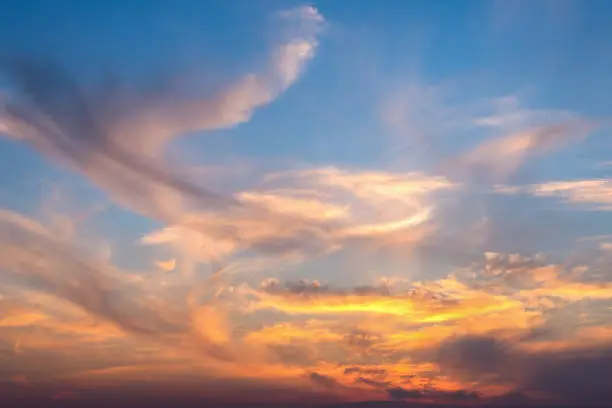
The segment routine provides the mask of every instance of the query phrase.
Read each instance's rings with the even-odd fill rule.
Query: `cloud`
[[[583,265],[566,265],[550,263],[549,259],[542,255],[536,255],[531,257],[513,254],[486,253],[484,263],[475,267],[484,269],[479,273],[479,280],[475,287],[497,293],[513,294],[529,305],[539,304],[542,308],[554,301],[556,305],[610,299],[609,291],[612,286],[607,282],[594,279],[591,269]]]
[[[552,153],[584,139],[601,124],[582,118],[577,113],[561,110],[525,108],[519,95],[507,95],[491,98],[478,97],[460,83],[447,81],[436,85],[411,84],[406,87],[397,87],[384,104],[381,115],[382,122],[396,135],[390,147],[389,158],[406,160],[407,156],[457,182],[470,183],[499,183],[514,175],[528,160]]]
[[[410,390],[399,387],[395,387],[387,389],[389,396],[393,399],[409,399],[407,398],[416,399],[423,398],[421,391],[415,390]]]
[[[0,216],[0,244],[2,281],[13,294],[13,298],[25,288],[48,295],[55,300],[50,305],[68,303],[79,312],[80,319],[73,322],[60,314],[57,318],[48,317],[46,309],[20,312],[3,324],[20,329],[31,326],[50,329],[54,336],[59,335],[60,344],[65,344],[62,336],[75,330],[81,334],[77,344],[82,345],[88,333],[94,343],[102,341],[106,337],[136,339],[146,342],[151,342],[161,348],[171,348],[179,345],[187,355],[199,355],[203,362],[207,360],[230,364],[240,361],[246,363],[256,357],[257,353],[250,349],[246,356],[234,346],[229,336],[230,331],[221,304],[216,304],[215,308],[204,298],[194,296],[198,286],[191,282],[174,281],[171,287],[157,285],[155,277],[130,274],[87,254],[83,249],[73,243],[58,240],[45,226],[23,216],[5,211]],[[32,346],[37,337],[27,333],[14,338],[16,350],[48,348],[45,344],[53,344],[54,340],[45,339]],[[87,323],[87,319],[92,319],[96,323]]]
[[[175,269],[176,265],[176,260],[174,259],[169,259],[171,260],[163,261],[155,261],[156,266],[162,270],[165,271],[170,272]]]
[[[11,273],[14,279],[23,279],[35,286],[48,291],[79,306],[93,314],[108,320],[128,331],[145,335],[177,330],[181,326],[153,313],[149,309],[152,305],[135,303],[132,299],[120,297],[120,286],[131,284],[116,269],[79,255],[76,250],[55,239],[50,231],[43,226],[22,216],[5,211],[0,218],[0,243],[5,254],[2,264],[6,272]],[[126,307],[137,313],[139,317],[132,317],[120,311]]]
[[[449,402],[456,403],[460,401],[470,401],[475,402],[479,400],[480,396],[475,392],[463,390],[452,391],[436,390],[420,390],[408,389],[400,387],[387,388],[386,391],[391,399],[399,400],[412,399],[420,400],[424,399],[429,401],[434,400],[440,402]]]
[[[576,336],[563,335],[564,345],[548,321],[574,303],[609,298],[610,288],[587,281],[583,270],[549,263],[544,256],[527,257],[514,254],[485,253],[481,262],[444,279],[416,282],[383,281],[380,285],[338,287],[315,281],[282,281],[268,279],[255,287],[152,270],[151,276],[130,274],[98,259],[91,259],[72,242],[59,239],[49,228],[36,220],[4,211],[0,231],[0,252],[12,254],[3,258],[3,283],[11,283],[12,297],[4,297],[1,343],[6,342],[19,353],[3,361],[7,379],[19,373],[34,378],[45,365],[35,369],[32,363],[43,356],[69,357],[74,363],[56,363],[59,378],[69,378],[81,384],[116,384],[120,382],[163,381],[168,377],[208,383],[211,376],[283,379],[301,389],[309,389],[299,379],[341,396],[357,395],[366,399],[373,396],[430,401],[476,400],[484,395],[500,395],[512,389],[527,393],[540,390],[577,400],[579,391],[557,391],[557,385],[548,385],[548,372],[556,370],[554,352],[573,361],[577,367],[591,368],[586,346],[602,357],[612,336],[599,324],[584,328],[579,321],[564,320],[564,327],[578,329]],[[543,363],[523,368],[533,358]],[[167,286],[158,286],[157,277],[167,280]],[[540,303],[541,299],[555,299],[550,306]],[[110,354],[107,344],[115,344],[118,349]],[[605,394],[595,385],[592,392]],[[523,381],[524,372],[534,373]]]
[[[356,367],[349,367],[344,370],[344,375],[348,375],[356,373],[361,374],[372,375],[385,377],[387,374],[387,370],[383,369],[370,368],[370,369],[366,368]]]
[[[525,257],[515,254],[487,253],[482,265],[474,265],[471,272],[436,281],[412,283],[410,288],[397,291],[392,287],[340,289],[316,282],[302,282],[283,284],[275,280],[265,281],[258,290],[253,289],[243,292],[255,296],[248,310],[272,309],[286,314],[287,323],[272,326],[250,335],[263,341],[300,347],[332,364],[349,361],[370,362],[374,365],[347,365],[333,377],[340,381],[345,377],[365,378],[366,385],[373,381],[390,382],[389,388],[410,382],[436,378],[436,389],[447,392],[465,390],[453,396],[428,394],[427,398],[477,398],[463,387],[472,380],[487,380],[487,387],[498,387],[496,392],[485,388],[485,393],[506,393],[512,384],[487,379],[494,375],[495,367],[489,364],[489,356],[501,353],[496,347],[514,343],[513,350],[522,353],[536,353],[541,350],[573,350],[579,347],[603,347],[611,335],[595,322],[592,327],[581,328],[581,320],[565,317],[563,310],[578,302],[583,302],[585,308],[592,299],[609,299],[609,288],[605,285],[588,281],[583,268],[565,268],[561,265],[549,264],[544,256]],[[468,359],[478,376],[471,377],[457,376],[449,370],[454,366],[462,367],[464,359]],[[438,368],[423,363],[443,361],[444,372],[437,373]],[[455,343],[458,339],[466,339],[467,346],[461,345],[460,354]],[[552,323],[557,319],[562,319],[564,330]],[[382,360],[397,363],[386,366],[379,364]],[[445,383],[440,378],[450,378],[458,382]],[[482,356],[479,367],[475,356]],[[406,367],[399,368],[408,361],[412,362]],[[475,343],[472,338],[484,340]],[[576,335],[569,334],[577,329]]]
[[[185,176],[164,158],[165,146],[176,138],[196,130],[205,131],[232,127],[249,120],[257,108],[272,102],[296,82],[316,52],[319,37],[325,25],[325,19],[314,7],[303,7],[277,15],[284,30],[266,68],[261,73],[247,74],[222,89],[201,95],[194,87],[187,92],[182,88],[154,83],[149,87],[106,86],[91,87],[81,83],[53,64],[31,58],[8,60],[4,66],[15,91],[5,103],[3,122],[7,124],[9,136],[29,144],[41,152],[82,173],[121,204],[144,215],[164,222],[167,226],[144,237],[142,244],[173,246],[177,253],[172,254],[181,270],[192,270],[200,263],[222,263],[232,270],[252,269],[259,262],[261,268],[282,266],[337,251],[347,246],[375,248],[387,246],[409,246],[431,232],[434,207],[429,198],[430,193],[454,187],[446,179],[418,173],[401,173],[353,171],[329,167],[281,174],[269,183],[285,184],[280,188],[246,189],[227,196],[213,192]],[[308,194],[313,191],[329,191],[329,198]],[[235,259],[244,256],[250,257],[247,261]],[[258,260],[253,262],[253,254],[259,254]]]
[[[161,352],[159,370],[152,378],[174,377],[209,381],[206,372],[242,378],[257,376],[292,381],[311,372],[332,379],[339,386],[319,388],[343,394],[349,390],[392,396],[387,390],[402,388],[395,395],[414,395],[423,400],[447,401],[475,398],[471,390],[474,386],[461,370],[450,376],[440,371],[435,352],[450,339],[466,335],[494,337],[504,344],[510,341],[518,342],[515,353],[533,353],[548,348],[560,351],[572,350],[580,342],[602,349],[609,334],[593,329],[574,336],[562,335],[567,344],[547,342],[560,334],[547,325],[550,318],[576,303],[610,299],[610,287],[587,280],[585,268],[558,265],[541,255],[529,256],[487,252],[480,261],[444,278],[404,282],[382,279],[380,284],[342,287],[313,280],[264,280],[258,287],[228,281],[216,276],[207,279],[153,270],[143,274],[128,273],[81,250],[76,234],[60,238],[52,228],[25,216],[7,211],[2,213],[0,249],[11,256],[3,257],[3,281],[44,292],[69,303],[103,324],[91,327],[62,317],[50,318],[48,312],[30,308],[14,312],[2,323],[13,331],[4,337],[21,357],[55,348],[75,358],[79,356],[87,367],[80,367],[81,379],[99,384],[123,381],[138,382],[147,377],[155,351]],[[292,176],[291,180],[313,177],[322,188],[313,196],[335,203],[340,196],[351,202],[345,219],[351,220],[355,206],[386,209],[410,200],[427,203],[435,189],[418,177],[380,173],[360,185],[350,172],[334,171],[330,182],[327,170]],[[145,344],[152,349],[136,358],[132,368],[119,369],[122,360],[133,361],[119,354],[111,365],[92,361],[91,353],[108,359],[108,354],[98,353],[105,342],[127,344],[122,350],[127,354]],[[500,379],[476,388],[486,395],[498,395],[517,383]],[[270,188],[276,194],[304,195],[313,185],[296,184],[291,192]],[[159,243],[173,241],[172,230],[163,230],[146,238]],[[346,224],[333,225],[328,236],[342,236]],[[390,185],[413,192],[414,196],[398,193],[383,181],[391,179]],[[78,341],[65,335],[72,330],[83,331]],[[565,328],[574,329],[582,323],[565,319]],[[75,367],[60,366],[62,376],[67,371],[74,376]],[[15,375],[16,359],[6,369]],[[196,364],[180,368],[182,360]],[[194,253],[198,251],[198,242],[192,241]],[[314,215],[303,225],[313,225]],[[338,188],[344,195],[333,195]]]
[[[296,289],[277,289],[276,285],[265,285],[262,290],[246,289],[248,293],[255,298],[250,307],[256,309],[272,308],[290,314],[373,314],[409,317],[412,323],[428,323],[452,321],[466,315],[486,314],[511,310],[519,306],[514,300],[474,291],[464,284],[452,279],[424,284],[415,283],[413,287],[399,293],[394,293],[386,287],[378,288],[356,288],[348,291],[323,289],[317,284],[300,286]]]
[[[351,172],[335,167],[326,167],[281,174],[273,174],[267,177],[271,180],[278,179],[283,177],[292,176],[298,179],[313,180],[316,185],[340,188],[353,192],[358,196],[374,202],[392,199],[402,199],[406,194],[423,193],[439,189],[452,187],[452,183],[442,177],[433,177],[417,172],[398,174],[371,171],[363,171]]]
[[[439,359],[442,368],[481,381],[505,381],[515,384],[520,392],[538,392],[552,398],[557,398],[574,403],[599,405],[610,398],[609,376],[612,369],[612,361],[609,347],[594,348],[577,346],[573,350],[530,353],[521,352],[510,344],[488,337],[465,337],[450,340],[441,347]]]
[[[294,22],[298,24],[297,35],[291,40],[279,48],[275,56],[275,61],[278,73],[281,80],[281,85],[284,90],[295,82],[304,69],[306,62],[313,58],[318,46],[317,36],[324,28],[326,23],[324,18],[314,6],[302,6],[291,10],[282,12],[278,14],[280,18]]]
[[[373,380],[373,379],[361,377],[356,378],[356,382],[365,384],[372,387],[377,388],[384,388],[389,386],[391,382]]]
[[[263,188],[235,194],[243,204],[255,206],[259,211],[198,212],[185,214],[175,223],[142,237],[141,244],[168,246],[197,262],[232,262],[238,256],[251,252],[266,256],[283,257],[287,263],[307,260],[349,247],[376,249],[382,247],[409,247],[416,244],[435,229],[435,207],[432,196],[441,191],[455,187],[442,177],[431,177],[421,173],[366,172],[334,168],[314,168],[307,170],[271,174],[263,178]],[[243,269],[243,264],[230,267]],[[248,264],[253,265],[251,257]]]
[[[585,179],[583,180],[553,181],[544,183],[524,186],[499,186],[496,191],[503,194],[530,194],[541,197],[550,197],[557,198],[566,203],[583,206],[584,208],[599,211],[610,211],[612,202],[611,196],[612,190],[612,184],[609,179]]]
[[[530,157],[536,157],[563,148],[573,141],[578,141],[585,138],[593,129],[593,125],[581,120],[564,122],[527,128],[504,136],[486,140],[472,150],[459,156],[448,164],[450,173],[460,172],[469,172],[472,177],[486,177],[495,182],[507,179],[511,175]],[[487,125],[499,125],[496,121],[508,120],[488,118]]]
[[[227,399],[300,400],[303,396],[363,400],[375,398],[459,404],[538,394],[579,403],[609,398],[612,330],[607,325],[612,283],[599,281],[587,265],[559,261],[544,256],[500,252],[483,236],[488,217],[474,229],[464,221],[465,199],[474,182],[492,183],[497,192],[551,197],[601,210],[610,210],[608,179],[515,186],[502,184],[527,162],[585,139],[596,125],[571,112],[524,108],[517,97],[447,100],[444,87],[414,87],[385,106],[385,119],[403,142],[431,155],[431,171],[397,170],[322,165],[249,176],[250,183],[220,195],[192,179],[165,156],[171,143],[188,134],[233,128],[250,121],[254,114],[295,85],[317,53],[326,20],[314,7],[300,7],[274,15],[280,33],[261,71],[248,73],[218,88],[205,90],[159,78],[143,88],[124,84],[88,86],[47,61],[30,58],[1,61],[13,88],[0,107],[0,131],[88,178],[120,204],[162,223],[155,231],[143,232],[135,248],[119,248],[119,262],[139,263],[134,269],[119,268],[110,256],[100,256],[75,232],[84,217],[49,217],[50,223],[4,209],[0,216],[0,383],[56,384],[87,388],[139,386],[154,395],[186,390]],[[361,254],[382,249],[401,252],[400,272],[414,279],[364,282],[356,277],[370,266],[359,263]],[[337,264],[356,254],[348,283],[338,284]],[[412,274],[420,259],[414,254],[433,256],[436,262],[421,278]],[[386,255],[375,274],[395,274]],[[282,279],[260,279],[299,265]],[[322,279],[299,279],[315,269]],[[327,263],[305,263],[334,253]],[[208,177],[219,175],[218,170],[205,165]]]
[[[3,123],[7,124],[9,136],[26,143],[82,173],[122,204],[135,211],[163,222],[166,226],[143,237],[142,244],[171,247],[172,253],[163,255],[173,258],[181,271],[194,270],[201,263],[213,263],[226,271],[279,268],[351,247],[371,249],[412,247],[435,229],[436,208],[430,195],[456,187],[446,179],[415,172],[360,171],[327,167],[278,174],[263,181],[265,188],[249,188],[227,196],[216,193],[191,180],[164,158],[165,146],[176,138],[195,130],[205,131],[232,127],[249,120],[256,109],[269,103],[296,82],[316,53],[319,37],[326,24],[322,15],[311,6],[277,14],[277,20],[284,30],[263,72],[246,75],[223,88],[202,94],[192,87],[187,93],[183,88],[155,83],[148,87],[107,86],[89,87],[59,68],[35,59],[9,60],[5,65],[15,89],[4,105]],[[160,266],[170,270],[169,264]]]
[[[216,94],[193,97],[182,93],[180,89],[156,86],[140,89],[121,87],[86,88],[54,64],[35,58],[20,58],[4,61],[2,67],[14,88],[12,97],[3,102],[1,123],[5,133],[17,140],[23,141],[43,153],[82,173],[124,205],[144,214],[167,220],[179,216],[191,200],[200,210],[235,204],[236,200],[218,195],[184,178],[164,161],[162,155],[164,147],[172,139],[196,130],[212,130],[232,127],[249,120],[256,109],[273,101],[297,80],[307,63],[315,54],[320,26],[325,20],[313,7],[304,7],[288,13],[284,16],[298,26],[291,37],[276,47],[267,71],[259,74],[247,74]]]
[[[334,388],[338,386],[340,386],[339,385],[335,379],[331,377],[319,374],[320,373],[312,373],[308,376],[313,382],[323,387],[328,388]]]
[[[467,336],[456,339],[452,338],[444,342],[441,346],[439,351],[438,360],[443,368],[449,370],[462,370],[466,367],[469,367],[469,374],[473,374],[478,378],[486,378],[487,375],[496,375],[502,360],[510,359],[509,352],[504,348],[504,344],[491,337],[481,336]]]
[[[378,295],[385,296],[390,295],[391,291],[389,285],[371,286],[362,286],[353,288],[350,290],[334,289],[327,285],[323,285],[316,280],[312,281],[302,280],[295,282],[287,282],[283,284],[276,279],[270,279],[263,281],[260,285],[260,289],[270,294],[284,296],[289,296],[293,295],[306,297],[320,295],[336,295],[341,296],[353,293],[357,295]]]

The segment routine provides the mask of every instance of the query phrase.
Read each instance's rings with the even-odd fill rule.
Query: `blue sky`
[[[298,390],[321,400],[396,399],[455,402],[460,396],[482,402],[519,395],[534,400],[594,401],[609,397],[611,366],[607,354],[612,346],[611,277],[607,266],[612,258],[612,172],[609,113],[612,107],[609,1],[322,1],[312,4],[290,1],[64,1],[9,1],[1,7],[0,33],[0,258],[0,309],[9,316],[0,346],[8,352],[0,380],[15,387],[60,384],[75,398],[102,384],[161,382],[172,389],[185,378],[209,384],[230,379],[223,392],[211,388],[204,395],[227,400],[241,387],[257,402],[277,380],[290,389],[269,394],[285,398]],[[553,376],[566,363],[589,369],[595,357],[603,359],[601,371],[591,370],[583,383]],[[490,347],[495,373],[483,371],[471,348]],[[464,353],[462,362],[450,357]]]
[[[526,106],[569,110],[604,118],[610,108],[606,79],[612,59],[604,41],[612,29],[605,21],[607,2],[590,1],[587,7],[576,2],[545,1],[532,5],[519,1],[505,8],[501,2],[410,1],[389,1],[384,7],[357,0],[349,7],[330,1],[317,4],[330,23],[315,60],[311,62],[307,74],[277,101],[259,110],[246,127],[207,133],[207,138],[183,140],[189,149],[198,148],[194,162],[206,154],[218,159],[229,154],[273,159],[280,156],[316,164],[385,165],[389,155],[378,139],[388,137],[389,129],[380,121],[380,107],[395,89],[410,86],[449,88],[455,101],[523,92]],[[119,7],[109,3],[64,1],[54,8],[44,1],[13,2],[3,12],[6,23],[1,26],[0,37],[5,54],[30,53],[52,57],[78,76],[96,82],[104,72],[115,72],[128,81],[143,81],[163,70],[205,71],[212,81],[225,81],[260,63],[276,32],[271,15],[282,8],[290,8],[290,2],[187,2],[180,8],[165,2],[130,2]],[[3,163],[12,170],[2,172],[7,185],[21,184],[20,180],[38,178],[43,161],[22,147],[5,142]],[[575,172],[576,155],[572,152],[541,166],[554,172]],[[582,154],[605,162],[605,135],[589,140]],[[578,163],[581,172],[593,171]],[[28,165],[12,165],[13,160]],[[37,194],[31,189],[25,194]]]

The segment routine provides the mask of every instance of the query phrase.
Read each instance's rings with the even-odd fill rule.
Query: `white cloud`
[[[607,251],[612,251],[612,242],[604,242],[600,243],[600,249]]]
[[[570,204],[578,205],[582,205],[590,209],[604,211],[612,211],[612,180],[608,179],[584,179],[582,180],[554,181],[544,183],[521,186],[497,186],[495,191],[502,194],[529,194],[541,197],[551,197],[558,198]]]
[[[530,157],[539,156],[567,146],[570,142],[580,140],[586,137],[592,129],[592,125],[584,121],[574,121],[527,128],[523,130],[500,137],[485,140],[484,142],[451,162],[450,168],[454,172],[474,172],[480,175],[485,174],[489,178],[495,181],[500,181],[515,173],[520,166]]]
[[[568,202],[576,204],[582,204],[589,205],[596,209],[612,211],[612,181],[608,179],[595,179],[593,180],[586,180],[568,181],[552,182],[531,186],[530,191],[534,194],[540,196],[556,196],[562,198]]]
[[[407,249],[431,231],[435,205],[430,196],[438,191],[453,188],[452,184],[442,177],[431,177],[418,173],[363,172],[331,168],[317,168],[309,170],[273,174],[266,177],[264,184],[273,188],[244,192],[237,195],[242,201],[255,204],[267,210],[265,214],[248,212],[206,213],[200,212],[186,215],[177,223],[143,237],[141,243],[151,245],[171,245],[187,256],[200,262],[219,261],[230,261],[234,255],[248,251],[298,260],[304,260],[357,244],[369,246],[390,245],[402,245]]]
[[[256,109],[271,102],[292,85],[304,71],[307,62],[314,57],[324,17],[311,7],[302,7],[283,14],[283,20],[294,26],[289,38],[281,39],[273,51],[267,69],[260,73],[249,73],[215,94],[196,97],[184,95],[172,88],[156,93],[124,87],[98,89],[82,87],[57,67],[34,60],[13,62],[7,67],[16,91],[13,98],[4,102],[0,123],[9,137],[26,142],[41,152],[84,174],[100,187],[110,192],[116,200],[132,209],[153,217],[171,220],[183,214],[190,207],[210,208],[221,202],[223,206],[232,205],[232,200],[223,198],[190,181],[186,180],[163,159],[164,146],[169,141],[190,131],[229,128],[248,121]]]
[[[416,86],[400,87],[385,101],[381,114],[382,121],[394,134],[396,138],[391,149],[391,156],[402,157],[404,161],[412,154],[409,159],[423,161],[435,165],[438,171],[452,178],[459,178],[465,181],[479,180],[496,183],[506,179],[517,171],[528,159],[554,152],[586,137],[595,127],[594,123],[582,119],[575,113],[562,110],[524,108],[518,95],[509,95],[493,98],[470,98],[470,91],[454,84],[455,92],[451,93],[444,86],[434,87]],[[449,146],[455,147],[455,151],[447,150]]]

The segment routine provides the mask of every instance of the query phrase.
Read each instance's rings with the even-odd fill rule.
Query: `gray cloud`
[[[314,372],[309,375],[310,380],[311,380],[315,383],[325,388],[335,388],[339,386],[340,385],[334,378]]]
[[[367,296],[371,295],[386,296],[391,296],[391,288],[385,285],[375,286],[360,286],[348,289],[334,288],[328,285],[322,284],[317,281],[312,281],[302,280],[294,282],[288,282],[282,283],[276,280],[268,280],[261,283],[260,288],[265,292],[276,295],[295,296],[335,296],[358,295]]]
[[[349,346],[354,347],[358,349],[368,349],[382,339],[382,336],[379,334],[372,333],[361,330],[355,329],[343,337]]]
[[[382,389],[389,386],[391,384],[390,382],[374,380],[369,378],[361,377],[360,377],[356,379],[356,382],[365,384],[375,388],[380,388]]]
[[[435,398],[439,401],[455,402],[462,401],[476,401],[480,399],[480,396],[474,392],[462,390],[451,392],[430,389],[426,390],[407,389],[400,387],[386,388],[387,393],[391,399],[400,400],[411,399]]]
[[[344,375],[348,375],[358,373],[360,374],[371,375],[377,376],[384,377],[388,374],[386,370],[385,369],[371,368],[351,367],[347,367],[344,371]]]
[[[451,339],[442,345],[439,351],[438,361],[443,370],[460,376],[466,379],[513,384],[519,393],[536,392],[554,398],[559,398],[568,402],[589,405],[593,404],[597,405],[609,401],[612,396],[612,389],[610,381],[612,377],[612,346],[584,349],[530,353],[523,352],[509,344],[491,337],[472,336]]]

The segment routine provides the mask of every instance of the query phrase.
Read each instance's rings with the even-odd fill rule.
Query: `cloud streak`
[[[501,183],[512,177],[531,159],[540,158],[584,140],[605,123],[582,117],[576,113],[562,110],[536,109],[523,107],[517,94],[493,98],[470,98],[450,92],[454,88],[464,89],[459,84],[451,83],[438,86],[411,85],[391,94],[383,107],[381,117],[383,123],[397,136],[392,145],[392,158],[401,157],[419,161],[457,182],[487,184]],[[419,157],[412,157],[411,151],[420,152]],[[456,101],[459,96],[461,103]]]
[[[450,165],[450,172],[468,172],[473,177],[488,177],[490,181],[497,182],[505,180],[516,172],[519,168],[528,158],[540,156],[565,147],[574,141],[585,139],[594,127],[583,119],[549,125],[545,125],[529,128],[497,138],[487,140],[470,151],[453,160]],[[491,118],[485,124],[499,126],[495,119]]]
[[[530,194],[539,197],[548,197],[557,198],[568,204],[575,205],[598,211],[608,211],[611,209],[610,202],[611,185],[609,179],[601,178],[603,179],[591,179],[558,181],[554,181],[538,184],[523,186],[499,186],[495,189],[502,194]]]
[[[267,70],[260,74],[247,74],[216,94],[197,97],[181,94],[180,90],[166,88],[160,90],[121,87],[87,88],[81,85],[65,71],[53,64],[37,58],[17,58],[4,61],[2,65],[14,88],[11,98],[3,103],[1,120],[3,133],[29,144],[44,154],[51,156],[85,175],[102,188],[108,190],[121,202],[131,208],[149,215],[172,220],[185,209],[184,197],[190,197],[201,210],[238,204],[236,199],[221,196],[185,179],[169,168],[162,156],[164,146],[173,139],[192,131],[207,131],[232,127],[249,120],[256,109],[270,103],[297,81],[307,62],[314,57],[318,43],[316,38],[325,19],[313,7],[303,7],[281,15],[285,19],[298,26],[290,38],[276,47]]]

